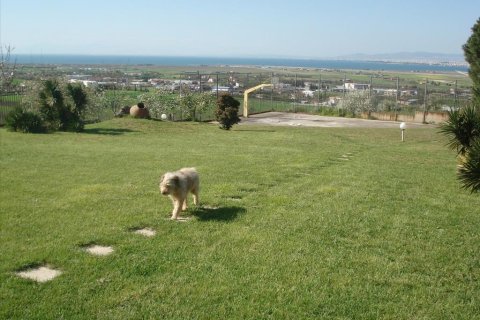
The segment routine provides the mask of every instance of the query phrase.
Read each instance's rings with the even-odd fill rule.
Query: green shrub
[[[42,133],[46,131],[44,124],[40,116],[32,112],[26,111],[21,108],[16,108],[7,114],[6,119],[6,125],[9,130],[27,133]]]
[[[220,124],[222,129],[229,130],[235,124],[239,123],[240,121],[238,114],[240,102],[238,101],[229,94],[222,94],[217,101],[217,107],[215,115],[217,120]]]

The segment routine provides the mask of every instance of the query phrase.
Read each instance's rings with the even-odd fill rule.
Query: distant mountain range
[[[358,54],[348,55],[336,57],[336,59],[343,60],[373,61],[394,62],[423,63],[432,64],[464,65],[468,64],[462,54],[445,54],[441,53],[421,52],[397,52],[399,53],[377,54]]]

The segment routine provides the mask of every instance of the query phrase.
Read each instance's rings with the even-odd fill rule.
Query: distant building
[[[313,97],[314,95],[314,91],[310,90],[303,90],[302,92],[305,97]]]
[[[351,83],[345,83],[345,89],[349,91],[366,90],[367,90],[371,87],[370,86],[369,84]]]
[[[99,84],[98,83],[97,81],[89,80],[83,80],[82,82],[85,87],[95,87]]]
[[[231,87],[223,86],[218,86],[218,92],[231,92],[233,91]],[[213,92],[217,92],[217,87],[215,86],[213,86],[211,90]]]
[[[400,93],[401,96],[416,96],[418,94],[417,90],[402,90]]]

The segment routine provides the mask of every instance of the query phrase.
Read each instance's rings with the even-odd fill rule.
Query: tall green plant
[[[473,83],[473,87],[474,99],[477,105],[480,105],[480,17],[472,28],[472,33],[468,40],[463,46],[464,53],[466,61],[470,64],[469,75]]]

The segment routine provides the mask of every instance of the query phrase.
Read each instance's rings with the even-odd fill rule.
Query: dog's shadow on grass
[[[91,134],[106,135],[110,135],[114,136],[117,135],[121,135],[127,133],[135,132],[135,131],[130,129],[112,128],[87,128],[89,129],[84,129],[83,133]]]
[[[194,209],[192,213],[193,216],[197,217],[199,221],[211,221],[226,222],[230,222],[238,218],[242,214],[246,211],[244,208],[235,206],[223,207],[216,207],[202,206]]]

